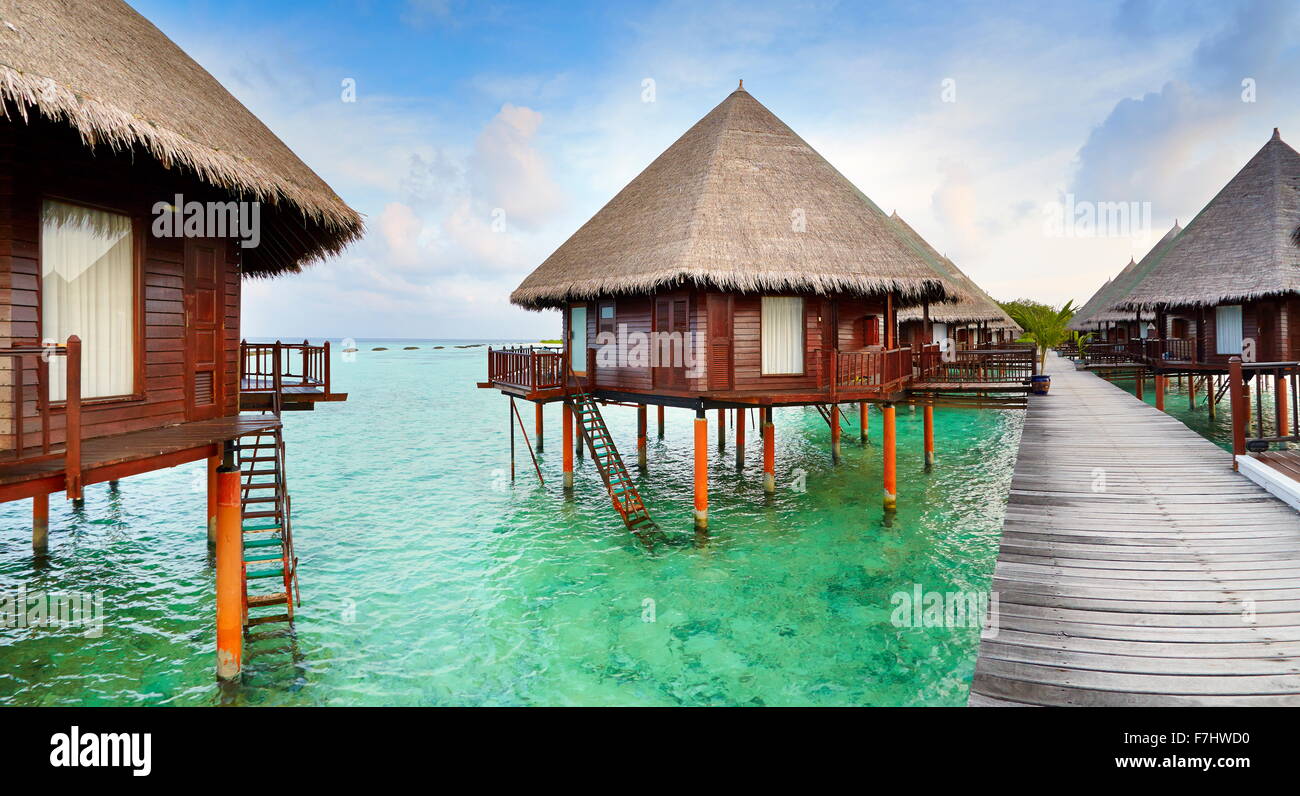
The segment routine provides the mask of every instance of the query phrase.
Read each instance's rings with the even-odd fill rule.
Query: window
[[[569,344],[570,360],[570,368],[577,374],[585,374],[587,365],[587,309],[585,305],[571,307],[570,312]]]
[[[1225,305],[1216,308],[1216,350],[1218,354],[1240,355],[1242,351],[1243,336],[1242,321],[1242,309],[1240,305]]]
[[[604,301],[599,303],[598,320],[598,333],[608,332],[613,334],[617,334],[616,325],[615,302],[611,301]]]
[[[799,297],[763,297],[761,305],[761,375],[779,375],[802,374],[804,369],[804,300]]]
[[[61,343],[75,333],[82,341],[82,398],[127,396],[134,392],[135,335],[135,310],[132,221],[124,215],[48,200],[43,203],[40,245],[41,269],[41,325],[43,338]],[[50,358],[50,395],[53,400],[65,399],[66,361],[61,357]]]

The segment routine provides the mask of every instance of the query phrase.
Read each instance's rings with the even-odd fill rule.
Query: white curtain
[[[569,346],[571,367],[574,372],[580,374],[585,374],[587,365],[587,310],[585,306],[572,307],[570,311],[570,337]]]
[[[1242,317],[1242,308],[1239,304],[1216,307],[1216,352],[1220,354],[1240,355],[1242,351],[1243,336]]]
[[[77,335],[82,341],[82,398],[125,396],[134,391],[134,291],[131,219],[122,215],[46,200],[43,204],[40,250],[42,274],[42,335],[45,340],[64,344],[70,335]],[[50,358],[50,393],[53,400],[65,399],[65,357]]]
[[[763,297],[761,307],[761,344],[762,364],[761,371],[762,375],[795,374],[802,373],[804,368],[804,300],[799,297]]]
[[[948,338],[948,328],[946,323],[932,322],[932,339],[928,342],[933,343],[941,343]]]

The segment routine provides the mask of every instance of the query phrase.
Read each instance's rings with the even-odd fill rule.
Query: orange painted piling
[[[33,517],[32,536],[33,552],[37,555],[45,555],[48,550],[48,532],[49,498],[48,492],[33,496]]]
[[[933,468],[934,460],[934,407],[927,404],[924,408],[924,467],[927,472]]]
[[[764,491],[770,494],[775,492],[774,463],[774,440],[773,409],[769,407],[761,409],[763,418],[762,425],[764,472]]]
[[[869,408],[870,404],[866,402],[860,402],[860,441],[866,443],[869,439]]]
[[[647,466],[647,409],[646,405],[642,404],[637,406],[637,441],[638,463],[639,467],[644,468]]]
[[[665,408],[662,404],[657,407],[657,437],[662,440],[664,438],[665,430]]]
[[[896,511],[897,498],[896,477],[896,449],[895,406],[891,403],[887,403],[882,406],[883,424],[883,480],[884,492],[883,503],[886,511]]]
[[[737,469],[743,469],[745,450],[745,437],[746,409],[739,407],[736,411],[735,429],[736,433],[736,463]]]
[[[1165,401],[1166,377],[1157,373],[1154,377],[1155,397],[1155,407],[1162,412],[1165,408]]]
[[[238,468],[224,465],[217,470],[218,496],[216,555],[216,593],[217,675],[219,679],[230,680],[239,676],[242,664],[243,578],[240,479]]]
[[[1144,371],[1139,370],[1135,377],[1135,395],[1138,400],[1144,400],[1145,376]]]
[[[707,532],[708,524],[708,467],[707,444],[707,418],[702,408],[697,413],[694,423],[694,527],[697,532]]]
[[[1187,384],[1189,408],[1190,409],[1194,410],[1196,403],[1196,376],[1193,374],[1188,376],[1186,384]]]
[[[544,444],[544,405],[539,402],[535,404],[535,423],[536,451],[539,453],[543,452]]]
[[[1232,427],[1233,453],[1233,470],[1238,469],[1235,456],[1244,455],[1246,451],[1245,444],[1247,426],[1249,422],[1249,400],[1248,385],[1244,384],[1241,359],[1232,356],[1229,360],[1229,392]]]
[[[563,460],[563,485],[566,490],[572,489],[574,482],[574,421],[572,405],[565,401],[562,405]]]
[[[1290,428],[1288,388],[1287,377],[1279,373],[1275,378],[1275,392],[1277,436],[1288,436]]]
[[[840,445],[842,429],[840,423],[839,409],[838,404],[831,404],[829,413],[830,421],[832,462],[836,463],[840,462],[841,445]]]
[[[217,535],[218,494],[218,482],[217,473],[221,463],[221,456],[209,456],[207,461],[207,537],[209,546],[215,546]]]
[[[718,448],[720,452],[725,451],[726,425],[726,409],[717,409],[717,420]]]

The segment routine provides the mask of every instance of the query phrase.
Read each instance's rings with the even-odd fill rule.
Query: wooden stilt
[[[934,463],[934,409],[932,405],[926,405],[924,408],[924,463],[925,471],[931,471]]]
[[[223,461],[220,455],[207,457],[207,536],[208,544],[211,548],[216,545],[217,531],[218,497],[218,469]]]
[[[579,460],[583,458],[584,454],[583,443],[581,434],[573,434],[572,446],[576,455]]]
[[[831,445],[832,461],[837,464],[840,460],[841,446],[840,448],[841,434],[841,428],[838,404],[831,404],[829,408],[831,439]]]
[[[638,463],[639,467],[643,469],[647,467],[647,407],[644,403],[637,406],[637,441]]]
[[[720,452],[725,450],[726,428],[726,409],[717,409],[717,426],[718,448]]]
[[[743,408],[738,408],[735,415],[736,451],[736,465],[738,470],[743,470],[745,451],[745,436],[746,410]]]
[[[515,459],[515,428],[514,419],[515,409],[514,396],[509,398],[508,413],[508,425],[510,429],[510,475],[511,481],[514,481],[516,476]]]
[[[565,400],[562,405],[563,462],[563,488],[570,491],[574,485],[574,416],[572,404]]]
[[[1135,394],[1138,400],[1144,400],[1145,372],[1141,370],[1138,370],[1135,379]]]
[[[708,467],[707,444],[707,418],[703,409],[698,409],[694,424],[694,526],[697,533],[707,532],[708,526]]]
[[[1235,456],[1246,454],[1245,442],[1246,432],[1249,422],[1249,398],[1248,385],[1244,383],[1242,364],[1239,357],[1230,357],[1229,362],[1229,385],[1233,448],[1233,469],[1237,471],[1238,467]]]
[[[1275,376],[1275,404],[1277,432],[1277,436],[1288,436],[1290,432],[1289,403],[1287,377],[1280,373]]]
[[[1155,405],[1158,410],[1163,411],[1165,407],[1165,390],[1167,377],[1157,373],[1154,376],[1155,400]]]
[[[218,490],[218,506],[216,552],[216,595],[217,675],[219,679],[228,680],[239,677],[242,664],[243,582],[240,482],[239,470],[231,465],[223,465],[217,470]]]
[[[49,498],[48,492],[33,496],[33,516],[32,537],[33,551],[36,556],[44,556],[48,551],[48,532]]]
[[[1196,388],[1196,378],[1194,374],[1189,374],[1186,381],[1186,385],[1188,393],[1188,403],[1189,409],[1195,410]]]
[[[764,454],[764,491],[770,494],[775,493],[774,462],[774,438],[773,409],[765,406],[762,410],[763,415],[762,430]]]
[[[1217,412],[1217,380],[1215,376],[1211,375],[1206,377],[1206,401],[1209,419],[1213,422],[1216,418]]]
[[[860,402],[860,441],[866,444],[869,440],[869,408],[870,404],[866,402]]]
[[[544,405],[538,401],[535,405],[535,425],[536,451],[539,453],[543,452],[544,444]]]
[[[657,431],[658,439],[663,439],[665,432],[665,408],[662,404],[657,407]]]
[[[891,403],[887,403],[882,406],[883,424],[883,435],[882,442],[884,467],[883,472],[883,484],[884,490],[883,503],[886,511],[896,511],[897,500],[896,479],[896,451],[895,406]]]

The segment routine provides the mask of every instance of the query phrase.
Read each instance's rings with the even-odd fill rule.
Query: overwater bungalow
[[[695,524],[698,532],[708,529],[707,410],[758,409],[763,433],[765,489],[775,491],[773,408],[816,405],[829,423],[832,457],[839,458],[841,404],[856,402],[865,438],[868,403],[883,407],[884,505],[895,506],[894,404],[909,399],[919,382],[940,378],[936,345],[923,352],[934,360],[920,363],[898,336],[898,312],[963,298],[962,288],[933,265],[902,229],[790,128],[740,86],[683,135],[528,276],[511,295],[511,302],[531,310],[558,309],[562,314],[564,350],[556,352],[522,349],[489,351],[486,387],[537,403],[537,434],[541,436],[541,404],[563,402],[565,486],[573,485],[574,424],[579,444],[585,439],[619,513],[633,532],[655,529],[604,425],[597,403],[633,404],[638,410],[638,460],[644,464],[647,406],[657,406],[661,429],[666,406],[695,412]],[[1008,383],[1023,387],[1028,373],[1002,369]],[[735,421],[737,450],[744,450],[744,410]],[[932,448],[932,412],[926,407],[927,446]]]
[[[1128,356],[1128,340],[1160,337],[1155,327],[1155,319],[1152,313],[1121,311],[1111,308],[1112,304],[1130,291],[1141,273],[1162,253],[1182,230],[1181,226],[1176,222],[1139,262],[1132,259],[1115,277],[1109,280],[1076,312],[1069,325],[1071,329],[1093,334],[1092,344],[1089,348],[1089,362],[1093,364],[1111,364],[1131,361]]]
[[[998,304],[948,258],[937,251],[895,212],[890,218],[922,252],[938,271],[944,274],[964,292],[958,300],[928,307],[928,319],[921,307],[910,307],[899,312],[899,341],[918,351],[925,345],[951,340],[956,350],[976,349],[1011,344],[1023,331]],[[927,337],[924,333],[928,322],[931,332]]]
[[[220,674],[230,676],[239,669],[239,637],[243,625],[292,619],[295,577],[280,409],[343,398],[330,387],[327,347],[297,344],[240,345],[240,281],[291,273],[342,248],[362,232],[362,220],[320,178],[207,72],[123,1],[9,4],[0,31],[0,423],[0,502],[27,499],[33,504],[32,542],[38,555],[47,550],[49,495],[80,499],[86,486],[199,460],[208,462],[207,534],[216,548]],[[249,594],[251,581],[274,585],[268,594]],[[250,618],[249,608],[273,608],[281,613]]]

